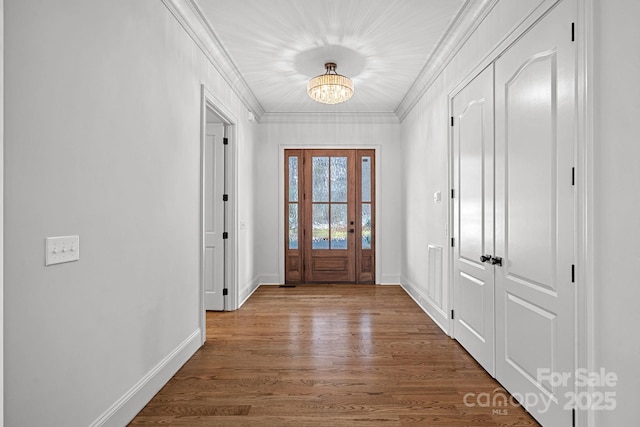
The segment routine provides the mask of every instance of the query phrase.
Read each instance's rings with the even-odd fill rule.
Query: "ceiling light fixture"
[[[351,79],[336,73],[337,64],[330,62],[325,64],[326,73],[313,78],[308,82],[307,91],[308,95],[315,101],[326,104],[335,104],[347,101],[354,94],[354,87]]]

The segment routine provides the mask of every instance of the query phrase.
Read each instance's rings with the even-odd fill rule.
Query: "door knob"
[[[481,262],[485,263],[486,262],[491,260],[492,258],[492,256],[490,255],[481,255],[480,258]]]
[[[494,265],[502,266],[502,261],[504,260],[500,257],[492,257],[490,261],[491,264]]]

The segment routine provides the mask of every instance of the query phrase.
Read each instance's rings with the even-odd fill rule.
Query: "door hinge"
[[[572,264],[571,269],[571,282],[574,283],[575,283],[575,265]]]
[[[455,247],[455,238],[452,237],[451,240],[451,247]]]
[[[222,291],[222,295],[224,296],[228,295],[228,288],[224,288]]]
[[[454,317],[454,310],[451,310],[451,318],[453,321]]]
[[[576,425],[576,411],[574,407],[572,410],[572,427],[575,427]]]
[[[454,118],[452,115],[450,119],[451,119],[451,126],[454,126]]]
[[[452,199],[455,198],[455,190],[453,189],[451,189],[451,197]]]
[[[228,232],[223,232],[222,234],[222,238],[224,239],[228,239]]]
[[[226,194],[224,194],[222,199],[223,199],[224,202],[228,201],[228,195]]]
[[[575,167],[572,167],[572,185],[575,186]]]
[[[227,137],[223,137],[223,145],[228,145],[229,143],[229,141]]]
[[[571,41],[574,42],[575,40],[575,24],[573,21],[571,24]]]

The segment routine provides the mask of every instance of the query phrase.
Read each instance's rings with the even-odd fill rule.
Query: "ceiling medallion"
[[[307,91],[308,95],[315,101],[326,104],[335,104],[344,102],[351,98],[354,92],[353,82],[348,78],[335,72],[337,65],[331,62],[325,64],[326,73],[313,78],[308,82]]]

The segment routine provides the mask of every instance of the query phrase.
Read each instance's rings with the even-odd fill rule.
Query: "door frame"
[[[201,345],[206,341],[206,312],[204,303],[205,287],[204,263],[205,251],[205,242],[204,238],[205,226],[205,205],[204,201],[205,181],[205,160],[204,151],[206,135],[206,116],[207,110],[211,110],[222,120],[225,130],[225,135],[229,142],[227,149],[225,168],[226,187],[229,199],[226,205],[226,226],[229,236],[225,243],[224,267],[225,271],[225,286],[228,290],[228,294],[225,298],[225,311],[231,311],[238,308],[238,288],[237,284],[238,270],[238,234],[237,209],[238,203],[237,192],[237,132],[236,127],[237,121],[235,117],[213,93],[206,88],[204,83],[201,87],[200,136],[200,224],[199,253],[200,257],[199,276],[199,323],[201,335]]]
[[[594,0],[577,1],[576,20],[576,117],[575,165],[576,169],[575,230],[576,285],[575,296],[575,368],[594,372],[599,368],[595,366],[595,324],[594,316],[595,258],[593,242],[595,236],[594,173],[595,146],[594,135],[594,91],[592,77],[594,70]],[[482,70],[495,61],[532,26],[553,9],[561,0],[544,0],[526,16],[489,52],[449,91],[447,101],[448,117],[453,117],[453,98],[478,75]],[[443,324],[447,326],[446,333],[454,339],[453,322],[449,315],[454,305],[454,297],[452,281],[454,248],[450,245],[447,252],[448,263],[443,270],[447,276],[443,279],[447,286],[446,293],[448,297],[447,304],[444,308],[448,316]],[[447,163],[448,195],[450,195],[454,180],[453,173],[453,136],[452,126],[447,126],[448,161]],[[586,411],[576,410],[576,425],[593,425],[595,419],[593,410]],[[447,239],[452,237],[454,214],[453,205],[454,201],[449,197],[447,208]],[[583,387],[575,392],[589,392],[588,387]]]
[[[351,144],[347,145],[331,144],[278,144],[278,183],[279,181],[278,197],[278,277],[270,280],[276,279],[277,284],[285,284],[285,231],[284,227],[285,221],[285,164],[284,160],[285,156],[285,150],[293,149],[308,150],[330,150],[334,149],[339,150],[374,150],[375,154],[375,193],[376,197],[375,210],[375,228],[374,232],[376,237],[374,242],[376,271],[375,272],[375,284],[379,284],[381,276],[380,268],[381,262],[379,249],[381,245],[380,220],[380,200],[382,199],[380,182],[381,172],[381,158],[382,154],[381,145],[377,144]]]

